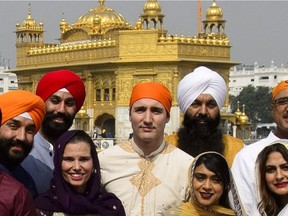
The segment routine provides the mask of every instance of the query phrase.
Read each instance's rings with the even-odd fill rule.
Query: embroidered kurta
[[[223,134],[222,138],[224,145],[224,154],[223,154],[228,163],[229,167],[231,167],[235,156],[239,150],[240,151],[244,146],[244,145],[243,141],[239,139],[226,134]],[[178,146],[178,137],[177,132],[166,137],[165,136],[165,140],[173,145]]]
[[[42,136],[39,132],[35,135],[34,140],[34,142],[32,151],[30,153],[21,164],[24,169],[31,175],[35,183],[37,190],[38,194],[46,192],[50,187],[50,182],[52,178],[54,169],[53,158],[54,153],[53,152],[53,146],[46,140]]]
[[[241,150],[236,156],[233,163],[231,170],[234,177],[235,183],[238,189],[239,195],[247,215],[256,216],[260,214],[257,208],[256,190],[255,167],[257,157],[260,152],[267,146],[273,142],[280,139],[273,134],[271,131],[267,138],[265,138],[255,143],[249,145]]]
[[[146,216],[161,215],[164,211],[172,206],[177,205],[188,198],[188,190],[189,186],[188,177],[189,167],[193,161],[192,157],[174,146],[165,142],[154,152],[147,156],[144,156],[143,152],[134,144],[133,139],[125,143],[114,146],[99,153],[102,183],[106,190],[115,194],[122,202],[127,216]]]

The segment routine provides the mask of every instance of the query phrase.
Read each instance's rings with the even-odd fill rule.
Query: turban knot
[[[129,107],[131,107],[136,101],[140,99],[147,98],[153,99],[159,101],[165,108],[168,114],[169,112],[170,114],[170,110],[172,103],[172,97],[170,92],[164,85],[160,83],[151,82],[148,82],[144,83],[139,83],[134,86],[131,94]]]
[[[273,88],[272,93],[272,99],[274,100],[276,96],[281,90],[286,89],[288,88],[288,80],[284,80],[286,81],[281,81],[278,85]]]
[[[220,110],[224,104],[226,96],[226,84],[224,80],[218,73],[207,68],[203,66],[200,66],[190,73],[185,76],[179,83],[177,93],[177,98],[179,105],[180,110],[185,114],[187,110],[200,94],[210,94],[215,100]]]
[[[10,91],[0,95],[0,107],[2,111],[2,121],[1,125],[3,124],[10,119],[11,119],[23,113],[27,112],[31,117],[36,127],[37,132],[39,130],[46,112],[44,101],[38,96],[31,92],[26,91],[22,90],[13,90],[15,91]]]
[[[85,87],[83,82],[79,76],[73,72],[68,70],[59,70],[57,71],[49,72],[44,75],[39,81],[38,86],[37,84],[36,94],[38,95],[45,101],[53,94],[59,90],[63,88],[66,88],[73,97],[76,102],[76,108],[77,112],[80,110],[84,102],[86,94],[85,91]]]

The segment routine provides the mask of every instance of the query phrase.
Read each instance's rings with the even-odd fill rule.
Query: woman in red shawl
[[[53,213],[65,213],[73,215],[87,215],[87,214],[108,216],[125,216],[124,209],[120,200],[113,194],[100,191],[101,178],[100,175],[100,168],[98,158],[93,141],[88,134],[80,130],[72,130],[64,133],[57,141],[57,150],[55,151],[54,162],[55,169],[53,179],[52,177],[50,188],[46,193],[42,194],[35,199],[36,206],[39,211],[39,215],[53,215]]]

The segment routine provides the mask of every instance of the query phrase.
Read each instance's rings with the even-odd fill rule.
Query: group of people
[[[219,128],[220,120],[220,113],[225,101],[227,92],[225,80],[218,73],[206,67],[200,66],[183,78],[179,83],[177,91],[178,106],[184,115],[183,122],[177,133],[164,137],[165,126],[169,122],[172,103],[172,96],[167,87],[160,83],[154,82],[137,83],[132,90],[129,105],[129,119],[131,123],[133,134],[129,140],[97,153],[91,137],[83,130],[69,130],[77,113],[84,103],[86,94],[84,83],[76,73],[68,70],[60,70],[46,73],[37,84],[36,94],[22,90],[15,90],[0,95],[1,122],[0,133],[0,212],[4,215],[48,215],[59,214],[70,215],[137,216],[168,215],[214,216],[227,215],[272,216],[288,214],[288,143],[284,140],[288,137],[288,82],[283,81],[274,88],[272,94],[273,115],[278,128],[265,139],[245,147],[242,141],[221,132]]]

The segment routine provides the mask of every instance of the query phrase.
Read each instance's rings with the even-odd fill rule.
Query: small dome
[[[244,113],[242,113],[239,117],[240,124],[241,123],[243,124],[248,123],[249,119],[247,115]]]
[[[239,117],[239,120],[240,124],[245,124],[249,122],[249,118],[248,117],[245,113],[245,104],[243,104],[243,111]]]
[[[37,25],[36,21],[32,18],[30,8],[28,14],[28,15],[26,19],[23,21],[22,26],[28,28],[38,27],[37,26]]]
[[[82,106],[78,113],[77,112],[77,117],[86,117],[87,115],[87,113],[83,106]]]
[[[223,15],[222,9],[217,5],[215,1],[213,1],[212,5],[207,9],[206,14],[206,19],[222,19]]]
[[[152,15],[161,13],[161,8],[160,3],[156,0],[149,0],[145,3],[144,8],[143,10],[145,14],[149,14]]]
[[[83,15],[79,18],[75,24],[77,25],[86,26],[90,26],[96,23],[98,23],[105,27],[106,26],[117,26],[117,27],[121,26],[125,26],[128,24],[127,23],[124,17],[120,14],[116,12],[112,9],[111,8],[107,8],[104,4],[104,0],[99,0],[99,4],[98,7],[89,10],[89,12]]]
[[[65,18],[62,18],[61,23],[60,21],[60,26],[64,26],[68,25],[67,20],[66,22]]]
[[[235,114],[237,118],[243,113],[240,111],[240,109],[239,104],[240,106],[239,101],[237,101],[237,109],[234,114]]]

